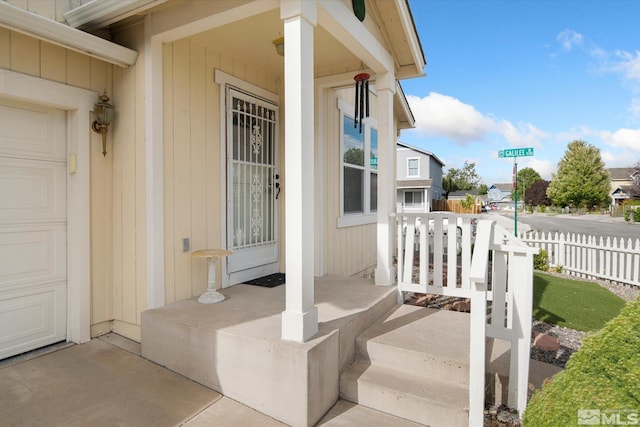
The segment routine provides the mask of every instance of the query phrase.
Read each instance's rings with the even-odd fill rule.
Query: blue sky
[[[629,167],[640,160],[640,26],[640,1],[612,0],[504,0],[409,0],[427,60],[426,77],[402,81],[402,85],[416,120],[416,129],[402,131],[400,141],[431,151],[445,162],[446,167],[462,167],[465,161],[476,162],[476,170],[486,185],[510,182],[514,159],[498,159],[498,151],[506,148],[534,147],[535,156],[518,158],[518,168],[533,167],[546,179],[550,179],[569,142],[579,138],[599,148],[606,167]]]

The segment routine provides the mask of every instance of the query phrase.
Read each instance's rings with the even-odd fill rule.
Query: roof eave
[[[124,68],[134,65],[137,60],[138,52],[101,38],[58,22],[43,17],[0,0],[0,26],[67,48]]]

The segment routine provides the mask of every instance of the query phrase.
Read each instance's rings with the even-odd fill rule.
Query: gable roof
[[[445,166],[444,162],[434,154],[433,153],[428,151],[408,144],[398,141],[396,145],[416,152],[432,157],[435,160],[443,167]]]
[[[490,188],[489,186],[489,191],[491,188],[495,188],[501,191],[511,191],[513,187],[513,184],[511,183],[500,183],[496,184],[493,184]]]
[[[637,168],[610,168],[606,170],[608,171],[612,180],[631,180],[633,174],[639,172]]]

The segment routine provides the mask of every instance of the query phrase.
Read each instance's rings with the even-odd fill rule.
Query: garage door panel
[[[49,108],[0,99],[0,359],[66,339],[67,323],[67,204],[66,137],[66,112]]]
[[[65,339],[66,333],[66,301],[65,282],[20,292],[0,294],[0,359],[21,353],[25,351]]]
[[[59,163],[14,159],[0,158],[0,203],[0,220],[23,222],[31,220],[50,220],[57,219],[64,220],[66,216],[66,165]]]
[[[26,157],[30,158],[65,161],[66,155],[66,139],[65,120],[66,116],[64,111],[54,110],[14,103],[10,105],[0,103],[0,155],[15,157]]]
[[[42,225],[27,225],[12,227],[0,227],[0,291],[33,285],[38,286],[42,284],[66,280],[66,226],[62,224],[44,224]]]

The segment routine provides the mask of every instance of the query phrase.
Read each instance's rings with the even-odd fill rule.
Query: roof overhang
[[[144,11],[168,1],[169,0],[125,0],[115,1],[93,0],[65,13],[64,16],[68,24],[73,27],[85,30],[90,30],[102,28]]]
[[[399,122],[398,126],[399,130],[415,128],[415,119],[400,83],[396,80],[396,89],[394,97],[394,109],[397,113],[397,117]]]
[[[430,188],[432,185],[433,181],[431,178],[426,180],[398,180],[395,186],[399,189],[411,189]]]
[[[138,52],[93,35],[43,17],[14,6],[4,1],[0,1],[0,26],[58,45],[125,68],[135,64],[138,56]]]

